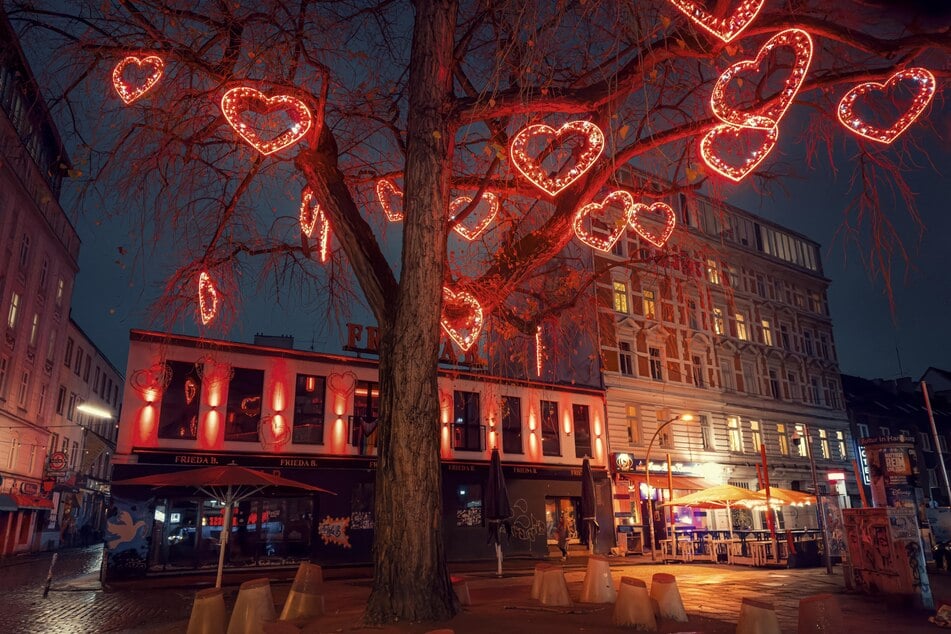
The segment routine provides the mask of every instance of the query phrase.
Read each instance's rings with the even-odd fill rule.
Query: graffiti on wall
[[[144,575],[146,570],[152,519],[152,499],[144,500],[129,500],[113,495],[112,502],[112,509],[107,520],[104,538],[107,556],[107,565],[112,575],[121,576],[131,576]]]
[[[545,522],[537,517],[529,511],[528,503],[525,498],[518,498],[512,504],[513,515],[512,526],[512,536],[517,540],[532,542],[541,537],[547,537]]]
[[[335,544],[347,549],[351,548],[349,537],[347,530],[350,524],[350,517],[333,518],[328,516],[321,520],[318,529],[318,534],[325,545]]]

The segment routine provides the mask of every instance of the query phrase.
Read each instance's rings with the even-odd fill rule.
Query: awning
[[[714,485],[701,478],[692,477],[686,476],[672,475],[673,490],[694,491],[705,489]],[[651,486],[655,489],[662,489],[666,490],[668,487],[668,475],[659,473],[657,474],[651,474]],[[639,489],[642,483],[646,485],[646,479],[644,473],[621,473],[622,476],[630,481],[633,485]]]
[[[5,494],[0,494],[0,511],[10,512],[18,510],[18,506],[16,500],[12,496]]]
[[[50,499],[34,496],[13,494],[12,496],[20,509],[29,509],[52,510],[53,506],[52,500]]]

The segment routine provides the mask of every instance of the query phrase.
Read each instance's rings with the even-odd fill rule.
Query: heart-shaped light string
[[[154,55],[149,55],[142,57],[131,55],[123,59],[114,67],[112,77],[114,88],[125,104],[130,104],[145,94],[159,81],[163,74],[165,65],[162,58]],[[124,74],[132,64],[140,70],[144,70],[147,74],[143,82],[138,85],[131,85],[125,78]]]
[[[605,147],[605,136],[597,125],[588,121],[579,120],[565,123],[557,130],[545,124],[537,124],[528,126],[515,135],[510,144],[510,160],[522,175],[537,187],[551,196],[555,196],[582,176],[595,164]],[[562,176],[552,175],[542,166],[542,160],[552,153],[557,153],[560,145],[573,138],[580,138],[582,146],[574,148],[572,155],[575,164]],[[540,139],[549,139],[539,157],[528,154],[529,143]]]
[[[480,201],[467,219],[476,216],[476,221],[474,225],[467,226],[463,221],[455,223],[456,216],[472,202],[472,198],[468,196],[455,197],[451,202],[449,212],[450,216],[449,220],[453,225],[453,230],[467,240],[473,241],[485,231],[498,214],[500,205],[498,197],[493,193],[484,191]],[[480,219],[476,212],[483,209],[483,214]]]
[[[893,74],[885,83],[867,82],[855,86],[840,100],[837,110],[838,119],[844,127],[855,134],[880,143],[890,144],[908,128],[921,114],[933,99],[936,88],[936,81],[934,76],[928,69],[917,67],[901,70]],[[876,127],[867,123],[854,112],[855,103],[859,98],[874,92],[883,92],[903,81],[915,82],[918,89],[912,102],[893,124],[885,128]]]
[[[672,208],[664,202],[656,202],[650,205],[639,203],[635,204],[629,223],[631,228],[646,241],[659,248],[663,247],[672,234],[676,224],[676,217]],[[664,225],[661,233],[655,233],[648,230],[641,221],[642,215],[648,213],[660,213],[664,219]]]
[[[214,283],[210,275],[207,271],[202,271],[199,277],[198,286],[198,297],[200,317],[203,325],[209,324],[216,316],[218,311],[219,295]]]
[[[443,307],[440,325],[463,351],[468,351],[478,339],[483,325],[483,311],[481,305],[473,295],[464,291],[455,292],[444,286],[443,291]]]
[[[673,5],[691,19],[696,24],[711,34],[725,42],[729,42],[740,34],[755,18],[764,4],[764,0],[744,0],[738,4],[733,13],[728,16],[721,18],[716,17],[702,8],[696,3],[689,0],[669,0]]]
[[[634,201],[629,192],[622,190],[617,190],[607,195],[601,203],[593,202],[583,206],[577,210],[573,219],[573,230],[577,238],[594,249],[604,252],[610,251],[613,246],[625,231],[631,219],[634,209]],[[622,214],[613,221],[608,220],[608,233],[606,237],[600,237],[587,230],[585,226],[585,220],[593,214],[599,214],[607,208],[621,206]]]
[[[329,222],[310,188],[306,188],[302,191],[299,221],[301,230],[308,238],[312,238],[316,229],[318,234],[317,239],[320,258],[321,263],[325,263],[329,256],[328,244],[330,231]]]
[[[380,179],[376,185],[376,195],[387,219],[391,222],[398,222],[404,219],[402,207],[403,193],[395,184],[386,179]],[[398,198],[401,206],[398,210],[393,208],[392,201],[393,198]]]
[[[728,124],[719,124],[712,127],[702,138],[700,144],[700,154],[705,163],[717,173],[735,182],[739,182],[756,168],[766,157],[775,145],[778,138],[778,128],[774,127],[769,130],[739,127]],[[744,154],[739,165],[731,164],[721,157],[714,143],[722,137],[738,142],[742,141],[742,137],[748,137],[760,134],[763,138],[759,145]]]
[[[303,101],[292,96],[280,94],[270,97],[251,87],[240,86],[228,90],[221,98],[221,110],[227,121],[244,140],[262,154],[268,155],[290,146],[302,139],[312,126],[313,118],[310,110]],[[245,113],[250,112],[260,115],[268,115],[276,111],[285,111],[292,122],[291,126],[268,140],[262,138],[252,125],[243,118]]]

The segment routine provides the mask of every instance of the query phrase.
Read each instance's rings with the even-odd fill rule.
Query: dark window
[[[654,380],[663,381],[663,370],[660,349],[658,348],[649,347],[649,353],[650,369],[651,375]]]
[[[376,432],[379,414],[379,384],[374,382],[358,381],[355,391],[354,402],[354,415],[351,424],[351,444],[359,449],[361,454],[368,455],[375,452],[377,440]]]
[[[259,435],[258,429],[261,417],[264,376],[263,370],[240,368],[234,368],[234,372],[228,387],[228,392],[225,434],[225,441],[257,442]]]
[[[166,364],[171,377],[168,385],[162,394],[158,433],[159,438],[182,438],[193,439],[197,437],[199,408],[201,396],[201,378],[194,363],[181,361],[168,361]]]
[[[505,396],[502,399],[502,450],[506,453],[515,453],[519,454],[523,453],[522,436],[522,423],[520,407],[520,399],[517,397]]]
[[[64,357],[64,366],[69,367],[71,363],[74,342],[71,337],[67,338],[67,342]]]
[[[548,401],[541,401],[540,406],[541,427],[542,435],[542,445],[543,455],[561,456],[560,443],[560,434],[558,416],[558,406],[556,402]]]
[[[58,391],[56,409],[56,413],[60,415],[64,414],[66,399],[66,389],[64,386],[60,386]]]
[[[325,377],[297,374],[294,407],[293,442],[301,444],[323,444],[324,429]]]
[[[589,409],[587,405],[572,404],[573,423],[575,438],[575,450],[577,458],[582,458],[586,456],[592,456],[592,450],[591,433],[589,419]]]
[[[463,527],[479,527],[483,526],[483,507],[482,486],[479,484],[458,484],[456,492],[455,506],[456,522],[456,526]]]
[[[781,397],[779,382],[776,370],[770,369],[769,372],[769,378],[770,388],[771,394],[774,399],[780,399]]]
[[[479,394],[474,392],[468,392],[454,391],[453,433],[455,450],[482,451],[482,440]]]
[[[629,376],[633,376],[634,372],[633,367],[633,358],[630,343],[626,342],[619,342],[619,358],[621,375]]]

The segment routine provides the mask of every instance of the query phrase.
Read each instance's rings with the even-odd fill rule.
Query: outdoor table
[[[735,538],[733,539],[725,538],[727,539],[715,539],[711,541],[711,545],[712,561],[721,561],[720,556],[723,555],[723,560],[729,563],[733,563],[733,544],[741,545],[741,541]]]
[[[677,550],[674,554],[672,539],[664,539],[660,541],[662,556],[665,559],[675,559],[685,561],[693,561],[694,557],[694,550],[693,541],[677,539]]]

